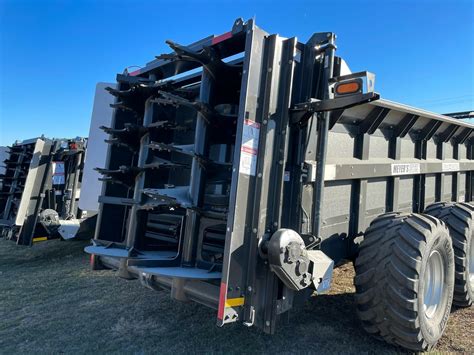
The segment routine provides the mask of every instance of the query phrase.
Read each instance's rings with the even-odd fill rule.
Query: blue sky
[[[338,34],[338,54],[345,58],[353,71],[368,70],[376,74],[376,89],[385,98],[437,112],[450,112],[474,109],[474,1],[467,0],[423,1],[249,1],[99,1],[50,1],[0,0],[0,145],[10,144],[17,139],[25,139],[44,134],[51,137],[87,135],[92,107],[95,84],[100,81],[113,81],[116,73],[131,65],[142,65],[159,54],[169,51],[164,42],[168,38],[185,45],[211,34],[218,34],[229,31],[235,18],[255,18],[258,25],[267,31],[289,37],[297,36],[300,41],[306,41],[313,32],[332,31]]]

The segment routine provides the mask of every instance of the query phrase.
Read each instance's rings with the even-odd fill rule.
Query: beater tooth
[[[143,194],[149,197],[153,200],[160,204],[179,206],[185,208],[193,208],[192,202],[189,196],[189,186],[178,186],[162,189],[158,189],[148,188],[143,190]]]
[[[168,92],[162,91],[157,92],[162,96],[154,99],[153,101],[164,105],[170,105],[175,107],[182,106],[188,107],[193,109],[197,111],[202,114],[202,115],[208,123],[212,117],[216,113],[210,106],[199,101],[192,101],[177,95],[172,94]]]
[[[109,92],[112,95],[116,97],[127,97],[134,93],[132,89],[124,90],[118,90],[110,87],[106,87],[105,90]]]
[[[151,142],[149,145],[150,148],[154,150],[163,151],[173,152],[195,157],[197,156],[195,152],[194,151],[194,145],[180,145],[168,144],[157,142]]]
[[[198,52],[193,50],[186,46],[180,45],[168,39],[166,42],[174,52],[170,54],[163,54],[155,57],[158,59],[173,61],[179,60],[184,61],[198,62],[200,64],[215,78],[224,71],[228,71],[241,70],[240,66],[230,64],[223,62],[220,56],[214,48],[210,47],[205,47]]]
[[[133,152],[135,152],[138,148],[136,144],[132,144],[123,142],[116,138],[112,138],[114,139],[107,139],[104,141],[108,144],[113,145],[120,147],[124,147],[128,149]]]
[[[151,162],[144,165],[145,168],[150,169],[171,168],[189,168],[191,164],[178,163],[165,159],[158,157],[154,156]]]
[[[136,138],[138,139],[145,134],[148,130],[147,128],[141,125],[131,124],[125,124],[124,128],[120,129],[116,129],[104,126],[100,126],[99,128],[111,135],[120,140],[126,141],[127,139]]]
[[[158,122],[154,122],[147,126],[148,129],[157,129],[168,130],[181,131],[185,131],[190,130],[190,128],[182,125],[178,125],[177,123],[170,121],[156,121]]]

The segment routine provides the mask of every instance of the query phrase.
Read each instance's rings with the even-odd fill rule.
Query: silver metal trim
[[[387,108],[393,110],[401,111],[407,113],[418,115],[418,116],[445,122],[454,124],[465,127],[474,128],[474,124],[470,124],[463,121],[439,114],[413,107],[381,98],[381,99],[374,101],[370,102],[369,105],[372,105]]]
[[[469,261],[468,259],[469,267],[469,281],[472,290],[474,290],[474,240],[472,235],[471,234],[471,239],[469,255]]]
[[[423,306],[426,317],[432,319],[436,314],[441,301],[444,287],[444,265],[442,256],[437,250],[433,250],[430,255],[427,263],[427,267],[425,273]]]

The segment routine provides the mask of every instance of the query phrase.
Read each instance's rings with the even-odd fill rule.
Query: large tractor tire
[[[455,286],[454,291],[453,304],[459,307],[470,307],[474,302],[474,210],[474,206],[466,203],[441,202],[429,206],[424,212],[441,220],[448,226],[454,250],[455,258]]]
[[[444,223],[429,215],[398,213],[390,213],[381,216],[374,220],[366,231],[355,266],[356,270],[355,278],[357,313],[366,331],[390,343],[415,351],[429,350],[436,344],[442,335],[447,323],[453,298],[454,280],[454,254],[448,229]]]

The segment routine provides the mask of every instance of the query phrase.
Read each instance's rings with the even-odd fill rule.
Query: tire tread
[[[425,213],[442,220],[447,226],[450,232],[455,255],[455,284],[453,300],[454,305],[460,307],[471,307],[474,301],[472,295],[469,295],[467,273],[467,253],[468,239],[473,232],[474,224],[474,206],[468,203],[442,202],[430,205],[425,211]]]
[[[380,337],[389,343],[417,351],[429,350],[434,344],[427,343],[422,334],[418,312],[418,297],[417,292],[421,267],[422,249],[431,234],[442,228],[448,234],[447,227],[439,219],[424,215],[404,213],[391,213],[387,215],[383,215],[373,221],[367,230],[355,263],[356,274],[355,279],[357,312],[363,327],[368,333]]]

